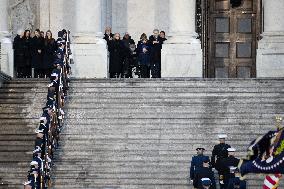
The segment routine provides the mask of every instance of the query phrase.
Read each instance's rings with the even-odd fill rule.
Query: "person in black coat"
[[[25,63],[25,56],[24,32],[20,30],[19,30],[17,35],[14,39],[13,43],[14,55],[14,65],[16,72],[18,78],[24,78],[25,76],[24,70],[26,66]]]
[[[160,37],[163,43],[166,41],[167,41],[166,35],[165,31],[161,31],[160,33]]]
[[[56,41],[55,40],[52,36],[52,33],[49,29],[46,33],[45,39],[44,42],[44,47],[43,54],[44,52],[43,61],[43,66],[45,70],[45,76],[49,77],[54,67],[53,68],[54,57],[57,47]]]
[[[31,39],[32,41],[30,34],[30,30],[25,30],[24,37],[24,54],[25,62],[24,77],[31,78],[32,74],[31,73]]]
[[[108,45],[108,49],[110,53],[109,74],[110,73],[110,78],[118,78],[121,76],[123,65],[126,55],[126,49],[123,43],[120,38],[120,34],[118,33],[116,33],[113,40],[109,41]]]
[[[102,39],[105,39],[107,43],[110,43],[108,42],[112,40],[114,36],[111,32],[111,28],[109,27],[108,26],[105,30],[104,38]]]
[[[193,184],[194,188],[200,189],[204,189],[202,182],[202,179],[205,178],[209,178],[211,181],[211,186],[208,188],[212,189],[216,189],[216,185],[215,180],[214,173],[210,167],[210,161],[209,157],[207,157],[203,159],[203,165],[202,167],[197,169],[194,176]]]
[[[163,42],[160,36],[159,35],[159,31],[158,29],[154,29],[152,37],[151,35],[149,39],[149,43],[151,46],[151,67],[152,77],[155,78],[161,78],[161,54],[162,46]]]
[[[130,44],[135,44],[135,42],[131,37],[129,34],[129,33],[126,32],[123,38],[123,40],[122,40],[126,48],[129,49],[130,48]]]
[[[36,35],[32,38],[31,44],[31,48],[32,62],[32,68],[34,68],[34,76],[38,78],[39,77],[43,78],[45,74],[44,73],[43,58],[44,40],[41,36],[40,31],[41,30],[37,29],[34,34]]]

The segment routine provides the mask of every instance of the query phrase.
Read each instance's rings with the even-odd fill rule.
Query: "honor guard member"
[[[208,156],[204,156],[204,154],[203,154],[205,150],[204,148],[197,148],[196,151],[197,151],[197,155],[192,157],[192,159],[190,169],[190,176],[191,182],[193,182],[194,176],[194,174],[197,169],[202,167],[203,165],[203,159],[205,158],[209,158]]]
[[[199,189],[203,189],[202,180],[202,178],[208,178],[210,179],[212,183],[209,188],[212,189],[216,189],[216,185],[215,180],[214,173],[210,167],[210,161],[209,157],[205,157],[203,160],[203,166],[200,168],[196,170],[194,177],[193,184],[194,188]]]
[[[219,166],[221,170],[220,171],[224,176],[224,185],[225,189],[227,188],[228,184],[228,183],[230,179],[235,177],[235,170],[238,165],[240,161],[241,160],[235,157],[235,153],[236,149],[234,148],[229,148],[227,149],[228,153],[228,157],[223,159]]]
[[[227,149],[231,147],[231,146],[225,143],[225,139],[227,138],[227,135],[223,134],[220,135],[218,135],[219,141],[220,142],[219,144],[214,146],[212,153],[211,161],[212,165],[212,167],[216,169],[217,170],[219,175],[220,189],[224,189],[224,176],[220,169],[219,164],[220,166],[223,159],[228,157],[228,153]]]
[[[210,179],[208,178],[202,178],[201,180],[202,186],[203,188],[201,189],[210,189],[210,187],[212,183]]]
[[[225,189],[246,189],[246,181],[242,179],[241,180],[241,175],[238,168],[236,167],[230,169],[233,170],[234,170],[235,177],[234,178],[230,178],[228,184],[227,188]]]

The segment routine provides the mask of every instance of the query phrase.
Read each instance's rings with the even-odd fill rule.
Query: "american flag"
[[[279,185],[279,181],[282,176],[281,174],[275,174],[273,175],[267,175],[264,181],[263,189],[277,189]]]

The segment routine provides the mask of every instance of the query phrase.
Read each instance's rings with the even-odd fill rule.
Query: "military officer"
[[[231,167],[231,171],[233,169],[234,171],[234,178],[230,178],[228,182],[228,184],[226,189],[246,189],[246,181],[242,179],[241,180],[241,175],[237,167],[236,167],[232,168]]]
[[[228,153],[228,157],[223,159],[219,166],[220,167],[220,171],[224,176],[224,187],[226,188],[230,179],[235,177],[235,170],[238,165],[240,161],[241,160],[235,157],[235,153],[236,149],[234,148],[229,148],[227,149]]]
[[[203,154],[205,150],[204,148],[197,148],[196,151],[197,151],[197,155],[192,157],[192,159],[190,169],[190,176],[191,182],[193,182],[194,176],[195,171],[199,168],[203,166],[203,159],[205,158],[209,158],[208,156],[204,156],[204,154]]]
[[[212,183],[210,179],[208,178],[202,178],[201,180],[202,186],[203,188],[201,189],[210,189],[210,187]]]
[[[198,168],[195,173],[194,176],[193,184],[194,188],[199,189],[204,189],[203,185],[202,184],[202,179],[204,178],[208,178],[210,179],[212,183],[209,188],[210,189],[216,189],[216,185],[214,175],[214,173],[210,167],[210,161],[209,157],[205,157],[203,160],[203,164],[202,167]]]
[[[225,143],[227,136],[226,134],[222,134],[218,135],[219,140],[219,144],[214,146],[212,153],[211,161],[212,165],[212,167],[216,169],[217,170],[219,175],[220,189],[224,189],[224,175],[220,169],[220,166],[223,159],[228,157],[228,153],[227,149],[231,147],[231,146]]]

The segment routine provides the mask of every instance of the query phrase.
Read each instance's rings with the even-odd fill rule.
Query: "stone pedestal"
[[[282,13],[284,9],[284,0],[274,0],[272,1],[263,1],[264,9],[264,31],[262,35],[263,39],[259,41],[257,53],[257,77],[261,78],[266,77],[284,77],[284,22],[282,17]]]
[[[74,43],[72,46],[72,50],[74,53],[73,59],[74,57],[75,64],[71,65],[72,69],[72,77],[79,78],[107,78],[108,76],[108,52],[106,42],[102,39],[101,39],[97,36],[89,36],[81,34],[79,35],[81,36],[74,36]]]
[[[76,0],[76,29],[75,34],[73,37],[73,44],[72,46],[74,55],[74,59],[75,63],[72,67],[73,77],[78,78],[108,78],[108,54],[106,42],[101,38],[103,38],[101,25],[102,15],[101,4],[101,0]]]
[[[195,77],[199,78],[202,77],[202,54],[200,49],[200,45],[196,44],[166,44],[163,46],[162,55],[162,67],[161,69],[162,77]]]
[[[170,0],[170,13],[169,17],[170,23],[169,22],[170,27],[169,40],[163,45],[162,54],[162,67],[161,71],[162,77],[202,77],[202,65],[202,53],[200,41],[196,39],[197,35],[195,31],[195,12],[196,2],[192,0]]]

